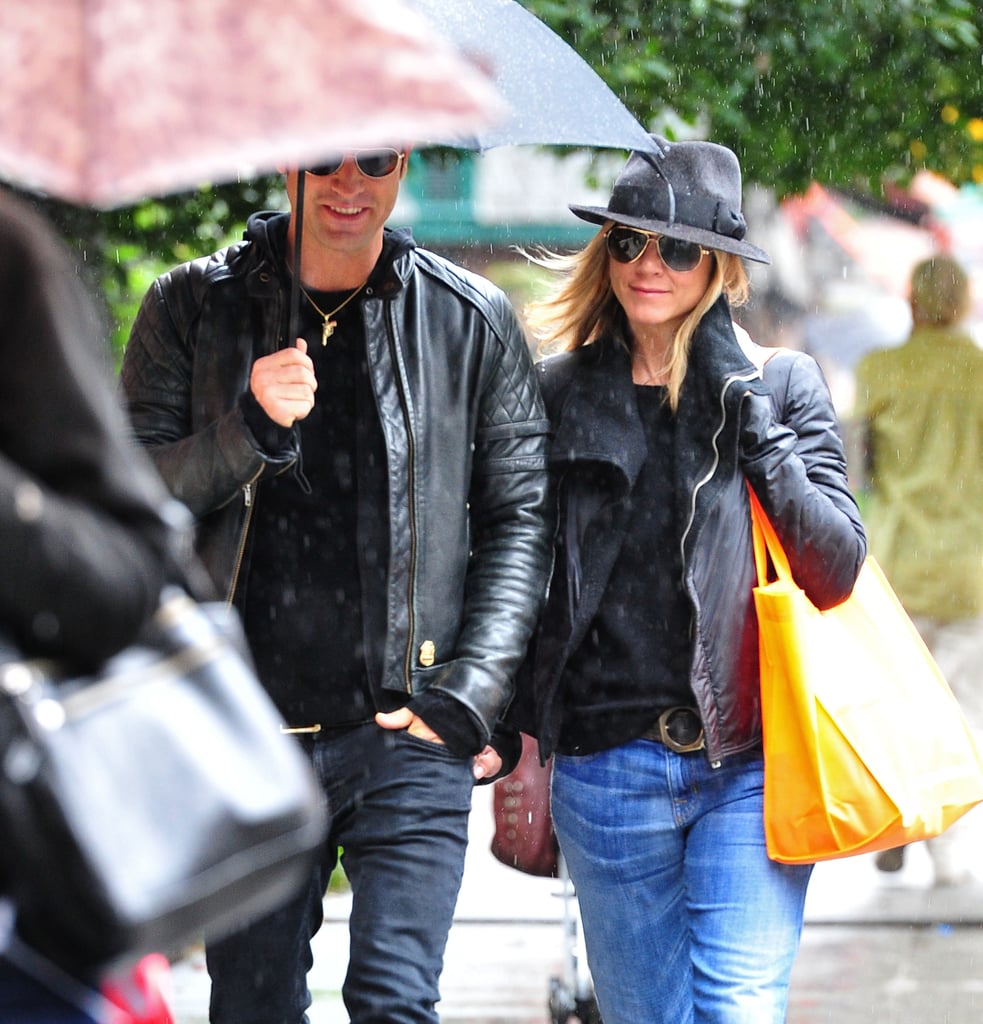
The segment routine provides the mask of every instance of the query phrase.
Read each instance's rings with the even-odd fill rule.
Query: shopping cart
[[[540,765],[535,740],[523,734],[523,751],[515,771],[495,784],[493,795],[495,830],[491,848],[498,861],[524,873],[557,878],[559,885],[558,897],[562,900],[563,954],[562,973],[549,979],[548,1004],[551,1024],[567,1024],[578,1020],[582,1024],[602,1024],[588,967],[576,894],[553,831],[549,808],[549,766]]]
[[[558,878],[560,885],[559,895],[563,902],[563,965],[562,974],[551,978],[549,984],[549,1007],[551,1024],[567,1024],[571,1021],[578,1021],[582,1024],[602,1024],[602,1019],[595,998],[593,984],[587,964],[578,904],[575,892],[561,853],[558,857]]]

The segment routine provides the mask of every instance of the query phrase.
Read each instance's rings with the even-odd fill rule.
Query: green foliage
[[[957,182],[983,179],[983,79],[980,54],[983,35],[983,12],[974,0],[649,0],[524,0],[524,5],[546,21],[582,54],[642,121],[675,138],[692,131],[730,146],[740,155],[747,179],[774,186],[781,195],[802,190],[811,181],[877,193],[886,181],[904,183],[920,167],[930,168]]]
[[[516,309],[521,310],[526,303],[543,296],[546,291],[555,281],[555,276],[546,270],[523,260],[504,260],[494,262],[483,267],[482,274],[505,291]]]

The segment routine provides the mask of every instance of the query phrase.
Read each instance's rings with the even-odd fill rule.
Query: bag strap
[[[766,586],[769,581],[767,563],[769,557],[774,568],[777,579],[784,581],[792,581],[792,574],[787,556],[775,531],[749,482],[747,486],[750,506],[755,564],[759,586]]]

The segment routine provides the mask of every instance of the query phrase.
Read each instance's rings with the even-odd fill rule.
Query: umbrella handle
[[[293,207],[294,233],[293,272],[291,278],[288,325],[288,346],[295,346],[299,330],[299,304],[301,273],[301,258],[303,229],[305,170],[301,167],[297,173],[296,195]]]
[[[288,324],[288,346],[295,347],[299,332],[299,302],[301,278],[301,259],[303,228],[304,200],[304,191],[306,172],[303,168],[298,168],[297,175],[296,193],[293,206],[294,231],[293,271],[291,278]],[[292,430],[297,446],[298,458],[293,471],[295,477],[303,492],[308,495],[313,494],[311,486],[304,473],[301,452],[301,437],[299,423],[295,422]]]

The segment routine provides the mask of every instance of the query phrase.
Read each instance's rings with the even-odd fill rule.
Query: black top
[[[683,591],[680,534],[674,497],[673,446],[675,422],[662,387],[636,386],[635,392],[648,450],[646,461],[631,494],[627,531],[600,606],[582,644],[570,657],[563,680],[567,719],[579,719],[577,746],[567,749],[561,742],[559,749],[566,753],[586,753],[628,742],[647,728],[663,709],[677,705],[696,706],[688,681],[692,649],[690,605]]]
[[[365,402],[372,402],[365,361],[359,301],[352,302],[336,315],[337,328],[325,347],[321,343],[321,317],[302,296],[299,331],[306,340],[318,382],[314,409],[298,424],[303,464],[266,482],[258,489],[251,527],[252,551],[244,606],[246,627],[260,673],[288,724],[296,726],[318,723],[325,728],[350,725],[369,720],[375,712],[363,649],[361,595],[356,537],[358,491],[355,474],[360,440],[374,450],[366,458],[384,458],[380,428],[373,444],[359,434],[355,424],[376,424],[375,416],[364,416]],[[311,292],[315,302],[324,310],[334,309],[349,293]]]

